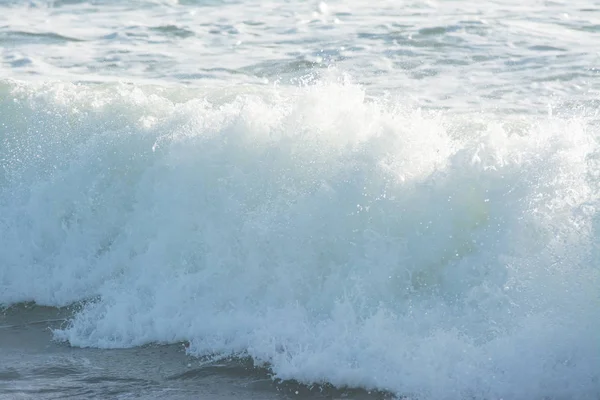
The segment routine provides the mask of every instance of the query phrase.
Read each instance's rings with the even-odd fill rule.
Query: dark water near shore
[[[302,385],[291,381],[283,382],[272,379],[270,370],[254,366],[252,360],[235,358],[216,362],[186,355],[186,343],[165,345],[153,344],[131,349],[104,350],[89,348],[75,348],[52,339],[52,330],[63,326],[72,315],[72,310],[43,307],[28,303],[13,306],[0,312],[0,399],[131,399],[135,398],[154,399],[274,399],[339,399],[378,400],[391,399],[392,395],[353,389],[336,389],[326,385]]]

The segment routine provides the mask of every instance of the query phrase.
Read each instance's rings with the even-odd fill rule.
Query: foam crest
[[[348,83],[321,82],[302,88],[236,90],[171,94],[159,89],[122,86],[29,85],[2,83],[2,184],[0,194],[1,257],[0,302],[11,303],[31,300],[48,305],[65,305],[92,298],[66,329],[54,333],[74,346],[109,348],[189,340],[193,355],[249,355],[258,363],[269,364],[278,378],[380,389],[423,398],[593,398],[599,391],[600,344],[597,339],[600,273],[596,265],[598,192],[596,127],[583,118],[510,119],[497,116],[460,116],[418,110],[390,101],[367,99],[361,87]]]

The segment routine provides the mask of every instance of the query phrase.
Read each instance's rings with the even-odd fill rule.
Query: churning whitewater
[[[390,96],[370,97],[347,77],[335,75],[298,87],[241,86],[217,89],[175,89],[117,84],[26,83],[6,80],[0,83],[0,303],[7,305],[29,301],[52,306],[80,305],[81,309],[64,328],[53,332],[56,339],[81,347],[116,348],[189,340],[191,354],[219,357],[250,356],[256,364],[270,367],[277,378],[380,390],[422,399],[596,399],[600,391],[599,208],[600,160],[597,116],[582,110],[567,116],[519,116],[420,110]]]

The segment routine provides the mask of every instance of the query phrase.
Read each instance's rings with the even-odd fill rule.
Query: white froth
[[[257,363],[267,363],[279,378],[383,389],[424,398],[593,398],[599,393],[600,345],[597,337],[600,273],[597,267],[597,126],[584,118],[526,117],[513,121],[485,115],[460,117],[412,109],[395,101],[367,100],[361,87],[347,83],[324,82],[298,89],[237,88],[211,92],[168,93],[161,89],[117,85],[25,84],[4,81],[0,86],[1,156],[0,205],[0,303],[30,301],[59,306],[94,298],[57,337],[74,345],[107,348],[189,340],[191,354],[251,355]]]

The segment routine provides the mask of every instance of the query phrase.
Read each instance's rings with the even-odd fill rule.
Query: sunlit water
[[[422,399],[600,399],[600,273],[599,260],[600,154],[600,2],[476,1],[371,2],[229,1],[73,1],[0,1],[0,304],[10,307],[0,321],[0,396],[71,396],[178,398],[189,396],[280,398],[307,396],[378,398],[393,395]]]

